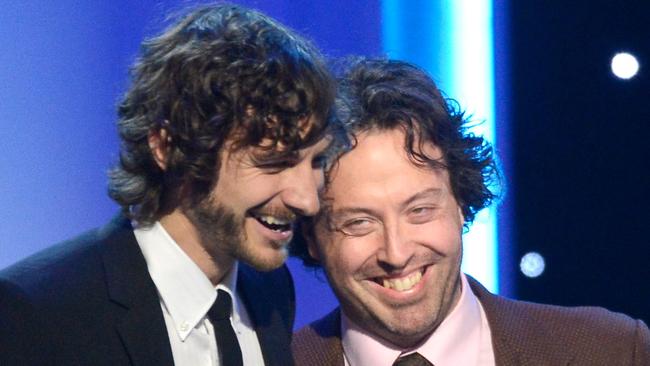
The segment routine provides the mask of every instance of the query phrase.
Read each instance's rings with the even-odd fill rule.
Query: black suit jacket
[[[0,272],[0,365],[173,365],[173,357],[156,287],[149,275],[145,260],[138,246],[129,221],[120,215],[106,226],[40,252]],[[290,342],[295,312],[295,298],[292,280],[286,267],[266,273],[259,272],[241,263],[237,282],[238,290],[254,323],[266,365],[291,365]]]
[[[601,308],[586,307],[572,308],[538,304],[511,300],[490,293],[474,279],[468,277],[471,288],[485,310],[491,333],[496,366],[563,366],[567,365],[582,366],[650,366],[650,330],[641,320],[634,320],[622,314],[613,313]],[[340,311],[336,309],[325,317],[301,329],[294,336],[292,346],[296,365],[344,366],[344,362],[340,331]]]

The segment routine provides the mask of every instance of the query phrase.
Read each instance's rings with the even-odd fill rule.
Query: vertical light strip
[[[457,100],[474,122],[479,122],[470,131],[486,138],[492,145],[496,144],[495,135],[492,8],[492,0],[416,0],[410,1],[382,0],[382,31],[384,51],[388,57],[412,62],[428,71],[447,96]],[[479,213],[469,231],[464,236],[463,270],[476,278],[493,292],[498,292],[498,277],[496,208],[492,207]]]
[[[453,25],[449,33],[453,36],[452,63],[454,67],[451,92],[475,119],[483,122],[472,128],[472,132],[486,138],[493,146],[496,144],[495,137],[493,51],[492,0],[475,1],[469,0],[451,0],[447,2],[450,7]],[[481,280],[484,285],[494,292],[498,292],[498,262],[497,258],[496,207],[493,206],[479,213],[471,229],[464,237],[464,269]]]

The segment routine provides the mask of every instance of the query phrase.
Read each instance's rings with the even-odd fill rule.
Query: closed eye
[[[344,222],[343,224],[337,226],[338,231],[351,236],[361,236],[366,235],[373,231],[376,226],[376,222],[369,218],[356,218]]]
[[[370,221],[366,219],[354,219],[354,220],[347,222],[343,225],[346,227],[361,227],[365,225],[369,224]]]
[[[432,220],[435,216],[436,207],[432,206],[420,206],[414,208],[410,210],[409,215],[409,221],[414,224],[420,224],[428,222]]]

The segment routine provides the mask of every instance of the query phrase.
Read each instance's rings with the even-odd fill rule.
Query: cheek
[[[230,194],[244,205],[249,206],[256,206],[275,197],[279,191],[277,181],[277,177],[271,176],[267,177],[257,177],[257,179],[251,179],[247,181],[236,182]]]
[[[435,222],[422,225],[417,225],[411,229],[411,237],[416,242],[437,252],[445,254],[455,254],[460,250],[461,236],[461,229],[450,221],[444,224],[440,222]]]
[[[349,277],[361,269],[365,263],[375,255],[375,245],[371,239],[367,237],[359,238],[346,237],[342,239],[339,239],[336,243],[332,243],[323,249],[324,259],[328,271],[332,271],[339,277]]]

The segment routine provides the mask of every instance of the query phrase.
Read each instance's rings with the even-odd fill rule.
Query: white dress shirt
[[[470,288],[465,275],[461,272],[461,296],[455,307],[424,343],[415,349],[403,350],[367,332],[356,324],[342,312],[341,317],[341,329],[345,366],[361,366],[365,365],[382,366],[390,366],[400,355],[415,352],[419,353],[436,366],[495,366],[490,330],[485,313],[480,303]]]
[[[221,283],[215,287],[206,276],[169,235],[160,223],[156,222],[152,227],[136,228],[134,233],[146,261],[149,273],[157,288],[173,355],[175,366],[220,366],[213,326],[207,315],[217,296],[217,290],[221,289],[229,293],[233,300],[233,311],[231,317],[231,322],[241,348],[244,365],[264,365],[262,352],[253,326],[246,309],[236,291],[236,283],[238,267],[237,262]]]

